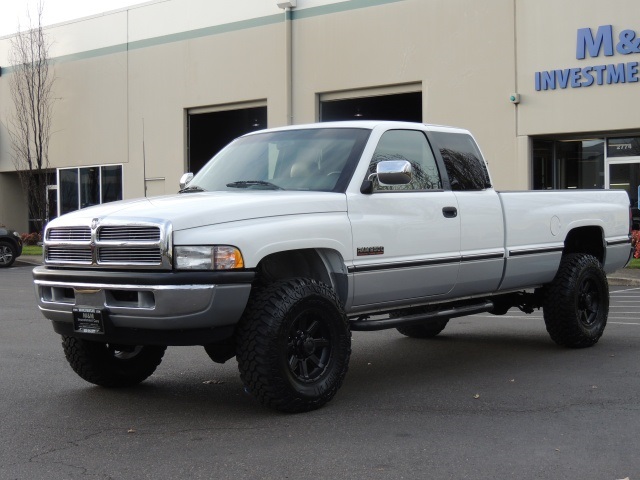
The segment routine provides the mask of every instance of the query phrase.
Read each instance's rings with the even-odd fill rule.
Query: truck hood
[[[335,212],[347,212],[346,196],[340,193],[280,191],[250,191],[232,192],[222,191],[193,193],[119,201],[91,207],[64,215],[50,222],[49,227],[69,225],[90,225],[93,219],[127,222],[137,220],[161,220],[171,222],[174,231],[209,225],[261,218],[289,215]]]

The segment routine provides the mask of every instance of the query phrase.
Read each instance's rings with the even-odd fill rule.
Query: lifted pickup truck
[[[74,371],[86,381],[108,387],[130,386],[143,381],[156,370],[168,345],[202,345],[213,361],[222,362],[236,357],[245,388],[264,405],[286,412],[308,411],[322,406],[336,394],[347,372],[351,349],[351,331],[393,328],[410,337],[429,338],[441,332],[451,318],[483,312],[503,314],[515,306],[528,313],[542,306],[547,329],[554,342],[574,349],[594,345],[603,333],[608,317],[609,293],[605,274],[625,266],[631,256],[629,198],[623,190],[590,190],[519,192],[496,192],[477,144],[468,131],[447,127],[395,122],[342,122],[287,127],[251,133],[236,140],[214,157],[177,195],[117,202],[84,209],[55,219],[45,228],[44,265],[33,269],[38,306],[62,338],[64,353]]]

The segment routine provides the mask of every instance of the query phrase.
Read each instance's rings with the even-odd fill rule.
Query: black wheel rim
[[[290,374],[298,381],[304,383],[311,383],[321,378],[328,368],[332,352],[331,331],[323,317],[322,312],[317,310],[305,310],[298,315],[291,324],[289,331],[287,346],[287,361]]]
[[[601,304],[601,294],[596,282],[591,278],[586,278],[581,282],[578,294],[577,313],[579,321],[586,327],[591,327],[597,322],[599,309]]]

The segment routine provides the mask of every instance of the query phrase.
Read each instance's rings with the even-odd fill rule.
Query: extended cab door
[[[365,310],[369,307],[384,305],[392,306],[395,301],[405,303],[409,298],[418,301],[445,294],[453,289],[457,279],[460,260],[460,219],[457,213],[458,205],[453,192],[444,190],[440,172],[434,154],[424,132],[420,130],[393,129],[382,134],[371,157],[368,173],[375,173],[377,163],[386,160],[408,160],[412,167],[412,181],[405,185],[384,186],[373,177],[373,191],[368,194],[357,193],[349,196],[348,206],[353,235],[353,264],[348,268],[353,277],[353,310]]]
[[[505,241],[503,208],[498,194],[492,187],[487,167],[474,139],[469,134],[458,131],[449,131],[445,128],[429,130],[428,137],[445,166],[448,182],[457,200],[461,227],[460,254],[460,270],[457,284],[450,296],[455,297],[491,293],[498,289],[503,276],[505,256]]]

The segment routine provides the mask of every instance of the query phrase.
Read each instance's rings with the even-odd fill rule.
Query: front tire
[[[94,342],[74,337],[62,336],[63,349],[68,362],[74,371],[82,378],[88,382],[105,387],[127,387],[139,384],[152,374],[160,363],[166,349],[166,346],[119,346],[98,342]]]
[[[607,322],[609,303],[609,292],[607,279],[600,263],[595,257],[585,254],[570,254],[563,257],[558,271],[553,281],[545,287],[543,306],[543,314],[547,330],[553,341],[560,345],[572,348],[583,348],[591,346],[598,342],[604,331]]]
[[[16,248],[10,243],[6,241],[0,241],[0,268],[7,268],[14,264],[16,258],[17,252]]]
[[[257,290],[252,296],[237,330],[237,359],[242,381],[250,393],[263,405],[283,412],[296,413],[317,409],[332,399],[340,387],[347,372],[351,349],[351,338],[347,318],[337,296],[329,286],[310,279],[298,278],[274,283]]]

